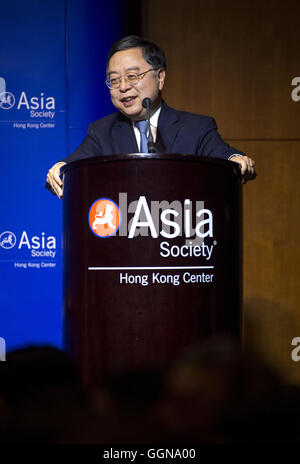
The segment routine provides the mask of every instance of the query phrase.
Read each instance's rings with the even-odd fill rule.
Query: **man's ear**
[[[159,69],[157,73],[157,77],[159,82],[159,90],[161,91],[163,89],[165,81],[166,75],[166,73],[164,69],[162,68],[160,69]]]

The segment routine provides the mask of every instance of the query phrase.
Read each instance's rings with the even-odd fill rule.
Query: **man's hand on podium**
[[[63,181],[60,177],[60,170],[62,166],[66,164],[65,162],[57,162],[48,172],[46,182],[51,188],[53,192],[54,193],[61,199],[63,195]]]
[[[255,169],[255,162],[250,158],[247,156],[235,155],[230,158],[230,161],[233,161],[239,164],[240,164],[241,169],[241,173],[243,177],[243,183],[245,183],[249,180],[253,179],[257,176]]]

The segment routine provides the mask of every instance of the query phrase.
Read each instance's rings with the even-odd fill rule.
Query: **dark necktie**
[[[143,153],[148,153],[148,140],[147,135],[148,121],[144,120],[140,121],[138,121],[135,123],[140,133],[141,139],[140,148],[140,152]]]

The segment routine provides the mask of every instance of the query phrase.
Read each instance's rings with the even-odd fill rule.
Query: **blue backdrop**
[[[2,180],[0,184],[1,200],[0,243],[0,337],[5,338],[7,350],[32,343],[48,343],[61,347],[62,278],[61,271],[61,202],[44,189],[46,173],[53,164],[74,149],[84,137],[89,122],[113,111],[107,90],[104,84],[106,56],[111,43],[123,35],[123,2],[119,0],[114,2],[73,0],[68,1],[54,0],[26,0],[12,0],[1,6],[0,54],[0,127]]]

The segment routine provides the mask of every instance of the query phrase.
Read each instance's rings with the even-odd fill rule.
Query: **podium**
[[[217,334],[225,334],[239,340],[241,335],[242,258],[241,247],[242,201],[240,170],[236,163],[225,160],[181,154],[175,155],[139,154],[109,155],[72,162],[63,167],[64,181],[63,210],[63,327],[64,349],[78,365],[86,386],[100,386],[112,375],[145,367],[167,368],[188,346]]]

